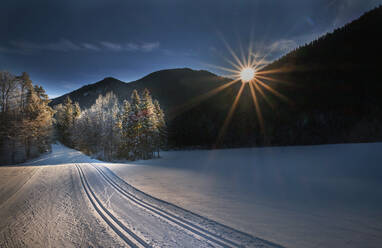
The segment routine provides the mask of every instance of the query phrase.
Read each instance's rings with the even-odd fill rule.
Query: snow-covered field
[[[105,167],[106,163],[91,159],[78,152],[59,145],[54,145],[52,153],[20,166],[10,166],[0,167],[0,183],[1,187],[0,196],[0,247],[180,247],[282,247],[273,243],[239,231],[150,196],[134,188]]]
[[[149,194],[250,234],[289,247],[382,247],[382,143],[372,144],[353,144],[293,147],[283,147],[202,151],[179,151],[162,153],[163,159],[136,162],[132,165],[107,165],[112,171],[137,188]]]
[[[0,247],[158,247],[209,247],[213,246],[234,247],[382,247],[382,143],[301,147],[285,147],[199,151],[180,151],[162,153],[163,158],[126,164],[110,164],[91,159],[83,154],[60,145],[54,145],[52,153],[22,165],[0,167]]]

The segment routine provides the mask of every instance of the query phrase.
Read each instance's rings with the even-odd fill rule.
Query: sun
[[[243,83],[246,83],[254,79],[255,75],[255,70],[252,68],[251,67],[247,67],[247,68],[242,69],[240,73],[240,77]]]
[[[272,77],[273,74],[282,72],[284,70],[280,68],[272,69],[265,69],[268,64],[266,57],[272,52],[260,53],[256,53],[252,51],[252,42],[249,43],[248,53],[245,53],[240,44],[240,54],[235,53],[226,41],[225,44],[232,57],[231,59],[221,55],[225,62],[229,63],[231,67],[226,67],[209,64],[205,64],[208,66],[229,73],[223,76],[232,80],[208,91],[189,100],[183,104],[175,108],[171,112],[172,117],[194,107],[202,102],[215,95],[234,84],[242,82],[240,87],[229,110],[218,135],[216,143],[217,144],[222,140],[229,125],[236,108],[237,107],[244,89],[249,89],[251,98],[252,98],[259,124],[260,131],[265,136],[265,127],[259,100],[260,97],[264,98],[265,102],[274,110],[274,106],[268,97],[266,91],[280,98],[290,104],[291,100],[279,92],[271,86],[270,82],[275,83],[284,83],[288,85],[290,84],[288,82],[279,80]]]

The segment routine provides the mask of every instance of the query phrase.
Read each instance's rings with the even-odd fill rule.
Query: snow
[[[260,238],[288,247],[380,247],[382,243],[382,152],[382,143],[371,143],[369,144],[349,144],[333,145],[236,149],[201,151],[183,151],[165,152],[160,155],[164,158],[127,164],[107,164],[113,172],[135,187],[153,196]]]
[[[96,162],[78,152],[59,145],[54,145],[52,153],[18,166],[0,166],[0,175],[0,247],[119,247],[123,247],[123,243],[95,217],[82,195],[77,172],[71,163],[75,158]]]
[[[125,247],[126,243],[123,237],[134,240],[134,234],[145,244],[156,247],[210,247],[219,244],[238,244],[250,247],[350,247],[380,247],[382,243],[382,143],[294,147],[250,148],[243,149],[179,151],[163,152],[161,159],[116,164],[101,162],[58,144],[54,145],[51,153],[21,165],[0,167],[0,247]]]
[[[134,188],[105,167],[112,165],[87,157],[79,152],[60,145],[53,145],[53,152],[19,166],[8,166],[0,167],[0,182],[2,190],[0,192],[0,247],[64,247],[122,247],[126,246],[151,247],[281,247],[276,244],[236,230],[155,198]]]

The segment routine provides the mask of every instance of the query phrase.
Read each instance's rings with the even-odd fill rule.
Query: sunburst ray
[[[273,88],[268,85],[264,83],[260,80],[256,78],[254,78],[255,81],[269,91],[280,98],[289,103],[292,103],[291,100],[277,91],[273,89]]]
[[[291,83],[284,80],[282,80],[275,78],[270,77],[261,75],[257,75],[257,78],[260,79],[271,81],[273,82],[285,84],[291,86]]]
[[[217,140],[216,144],[217,143],[219,143],[224,136],[227,128],[228,128],[228,124],[229,125],[233,115],[238,103],[244,88],[245,84],[242,84],[239,90],[231,107],[225,119],[222,127],[219,132]]]
[[[228,50],[231,54],[232,56],[235,60],[238,66],[239,65],[241,68],[245,67],[243,63],[240,60],[236,54],[227,42],[223,39],[223,41]]]
[[[236,73],[238,73],[238,70],[231,69],[226,67],[220,66],[209,64],[204,64],[207,66],[222,70],[229,72]]]
[[[202,102],[215,95],[238,81],[239,81],[239,79],[235,79],[231,81],[211,90],[203,94],[193,98],[189,100],[185,103],[169,111],[169,115],[172,119],[181,113],[198,105]]]
[[[290,68],[285,67],[281,68],[265,70],[259,69],[258,70],[257,74],[260,75],[265,75],[274,74],[283,73],[287,72],[296,71],[296,68]]]
[[[255,106],[256,112],[258,119],[261,131],[264,135],[264,123],[262,114],[260,108],[255,91],[252,84],[253,84],[252,80],[249,84],[251,95]]]
[[[252,83],[256,89],[262,96],[270,107],[274,110],[275,108],[274,104],[269,100],[268,96],[266,96],[266,95],[262,89],[254,82],[252,82]]]

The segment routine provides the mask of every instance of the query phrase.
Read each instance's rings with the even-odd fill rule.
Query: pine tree
[[[143,128],[142,123],[141,101],[138,93],[135,89],[132,93],[131,98],[131,108],[128,121],[128,137],[130,144],[132,156],[130,157],[134,160],[140,158],[142,158],[142,154],[143,154],[141,145],[142,137],[141,138]]]
[[[80,117],[82,112],[78,102],[75,102],[72,106],[72,120],[71,127],[68,132],[70,135],[70,141],[73,147],[77,149],[78,148],[81,146],[81,138],[82,134],[80,133],[78,133],[78,120]]]
[[[26,96],[22,119],[23,123],[23,129],[22,136],[24,139],[26,159],[31,157],[31,147],[36,146],[40,153],[45,151],[50,148],[52,119],[53,111],[48,105],[49,101],[48,97],[44,90],[41,86],[33,86],[32,82],[27,77],[25,82],[24,80],[24,84],[26,91]]]
[[[63,111],[64,111],[63,115],[63,119],[61,124],[62,130],[61,137],[64,144],[70,147],[74,146],[73,145],[70,138],[71,130],[73,127],[74,118],[74,113],[73,108],[72,101],[69,96],[68,96],[65,101],[63,107]]]
[[[78,102],[75,102],[73,108],[73,116],[75,119],[79,117],[81,114],[81,109]]]
[[[124,103],[120,120],[121,130],[121,136],[120,153],[119,151],[120,156],[124,157],[125,158],[129,158],[130,156],[131,147],[130,136],[129,138],[130,133],[129,118],[130,118],[131,106],[129,102],[130,101],[125,100]]]
[[[155,141],[155,144],[157,149],[158,157],[160,156],[159,153],[159,152],[162,147],[163,149],[166,144],[167,136],[167,130],[164,113],[160,106],[159,102],[158,100],[154,100],[154,109],[157,121],[156,123],[158,132],[157,133]]]
[[[26,157],[27,159],[31,157],[31,149],[33,141],[36,136],[37,130],[38,127],[35,124],[34,120],[38,117],[39,113],[39,106],[38,97],[33,86],[31,81],[30,80],[25,82],[27,84],[25,85],[26,91],[26,99],[24,111],[23,125],[24,127],[23,132],[25,151]]]
[[[55,116],[56,124],[58,135],[59,140],[64,144],[70,147],[75,147],[76,141],[74,140],[79,138],[73,134],[75,130],[75,123],[76,119],[78,119],[81,114],[81,110],[79,105],[76,101],[73,105],[73,103],[69,96],[65,100],[63,105],[60,104],[55,107]]]
[[[142,145],[144,152],[144,159],[147,159],[153,157],[155,146],[155,138],[158,132],[157,123],[157,117],[155,113],[155,109],[149,89],[145,89],[143,93],[141,105],[141,110],[142,116],[141,114],[142,124]]]
[[[97,131],[95,136],[99,138],[92,144],[98,148],[95,149],[102,153],[99,156],[108,160],[111,160],[113,156],[113,152],[117,150],[115,147],[117,147],[118,138],[116,134],[118,133],[118,122],[119,110],[118,99],[114,93],[110,92],[104,96],[100,95],[96,101],[96,103],[91,107],[89,111],[89,115],[94,126],[92,128]]]
[[[53,119],[52,121],[53,113],[54,111],[48,105],[50,101],[48,95],[46,94],[44,89],[40,86],[35,86],[35,90],[37,95],[39,99],[39,114],[37,118],[36,119],[38,129],[37,134],[37,146],[40,152],[44,152],[45,151],[50,150],[50,146],[52,139],[52,129]]]

